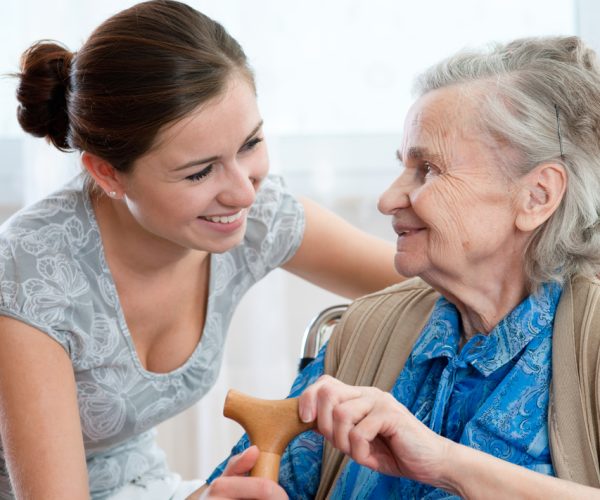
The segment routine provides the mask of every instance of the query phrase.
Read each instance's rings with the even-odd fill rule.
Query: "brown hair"
[[[47,41],[36,42],[22,56],[17,93],[19,104],[17,111],[19,123],[26,132],[38,137],[45,137],[60,150],[77,150],[90,152],[106,160],[117,170],[128,171],[134,161],[150,149],[159,130],[167,124],[182,118],[203,103],[222,93],[230,77],[237,72],[254,85],[253,76],[242,48],[221,25],[187,5],[173,0],[152,0],[134,6],[111,17],[98,27],[79,51],[74,54],[58,43]]]

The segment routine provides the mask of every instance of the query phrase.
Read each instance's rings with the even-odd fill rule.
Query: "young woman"
[[[195,488],[168,471],[163,455],[154,442],[153,427],[198,401],[209,390],[218,374],[226,331],[235,306],[249,287],[275,267],[281,267],[340,294],[353,298],[400,280],[392,265],[392,247],[364,234],[308,200],[297,201],[285,190],[280,179],[268,175],[268,161],[252,73],[240,46],[217,23],[184,4],[168,0],[154,0],[129,8],[104,22],[76,54],[51,41],[36,43],[24,53],[20,77],[18,118],[25,131],[48,140],[59,149],[80,151],[85,174],[59,191],[13,216],[0,231],[0,498],[109,498],[125,488],[138,488],[144,498],[178,498]]]

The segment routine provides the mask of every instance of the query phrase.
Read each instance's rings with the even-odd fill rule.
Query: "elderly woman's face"
[[[393,215],[393,227],[398,236],[395,263],[399,272],[406,276],[420,276],[433,281],[443,279],[468,281],[470,275],[475,280],[479,270],[500,264],[498,269],[505,273],[507,262],[521,261],[524,248],[516,234],[512,184],[499,164],[503,149],[475,129],[475,114],[467,98],[456,89],[450,88],[429,92],[414,104],[406,119],[403,141],[398,154],[403,166],[402,173],[381,197],[379,207],[382,212]]]

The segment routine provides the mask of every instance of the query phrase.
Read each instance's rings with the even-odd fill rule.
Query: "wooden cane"
[[[238,422],[246,431],[252,444],[258,446],[260,454],[257,462],[251,472],[251,476],[268,478],[278,482],[280,461],[282,455],[288,443],[297,435],[314,427],[314,422],[304,424],[300,419],[298,413],[298,398],[293,398],[282,400],[267,400],[250,397],[236,390],[229,390],[225,401],[223,415]]]

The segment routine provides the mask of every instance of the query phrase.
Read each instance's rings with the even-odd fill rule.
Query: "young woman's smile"
[[[226,214],[210,216],[199,216],[198,219],[199,222],[207,225],[207,227],[215,231],[226,233],[228,233],[236,231],[245,224],[246,221],[247,209],[242,209],[232,214]]]

